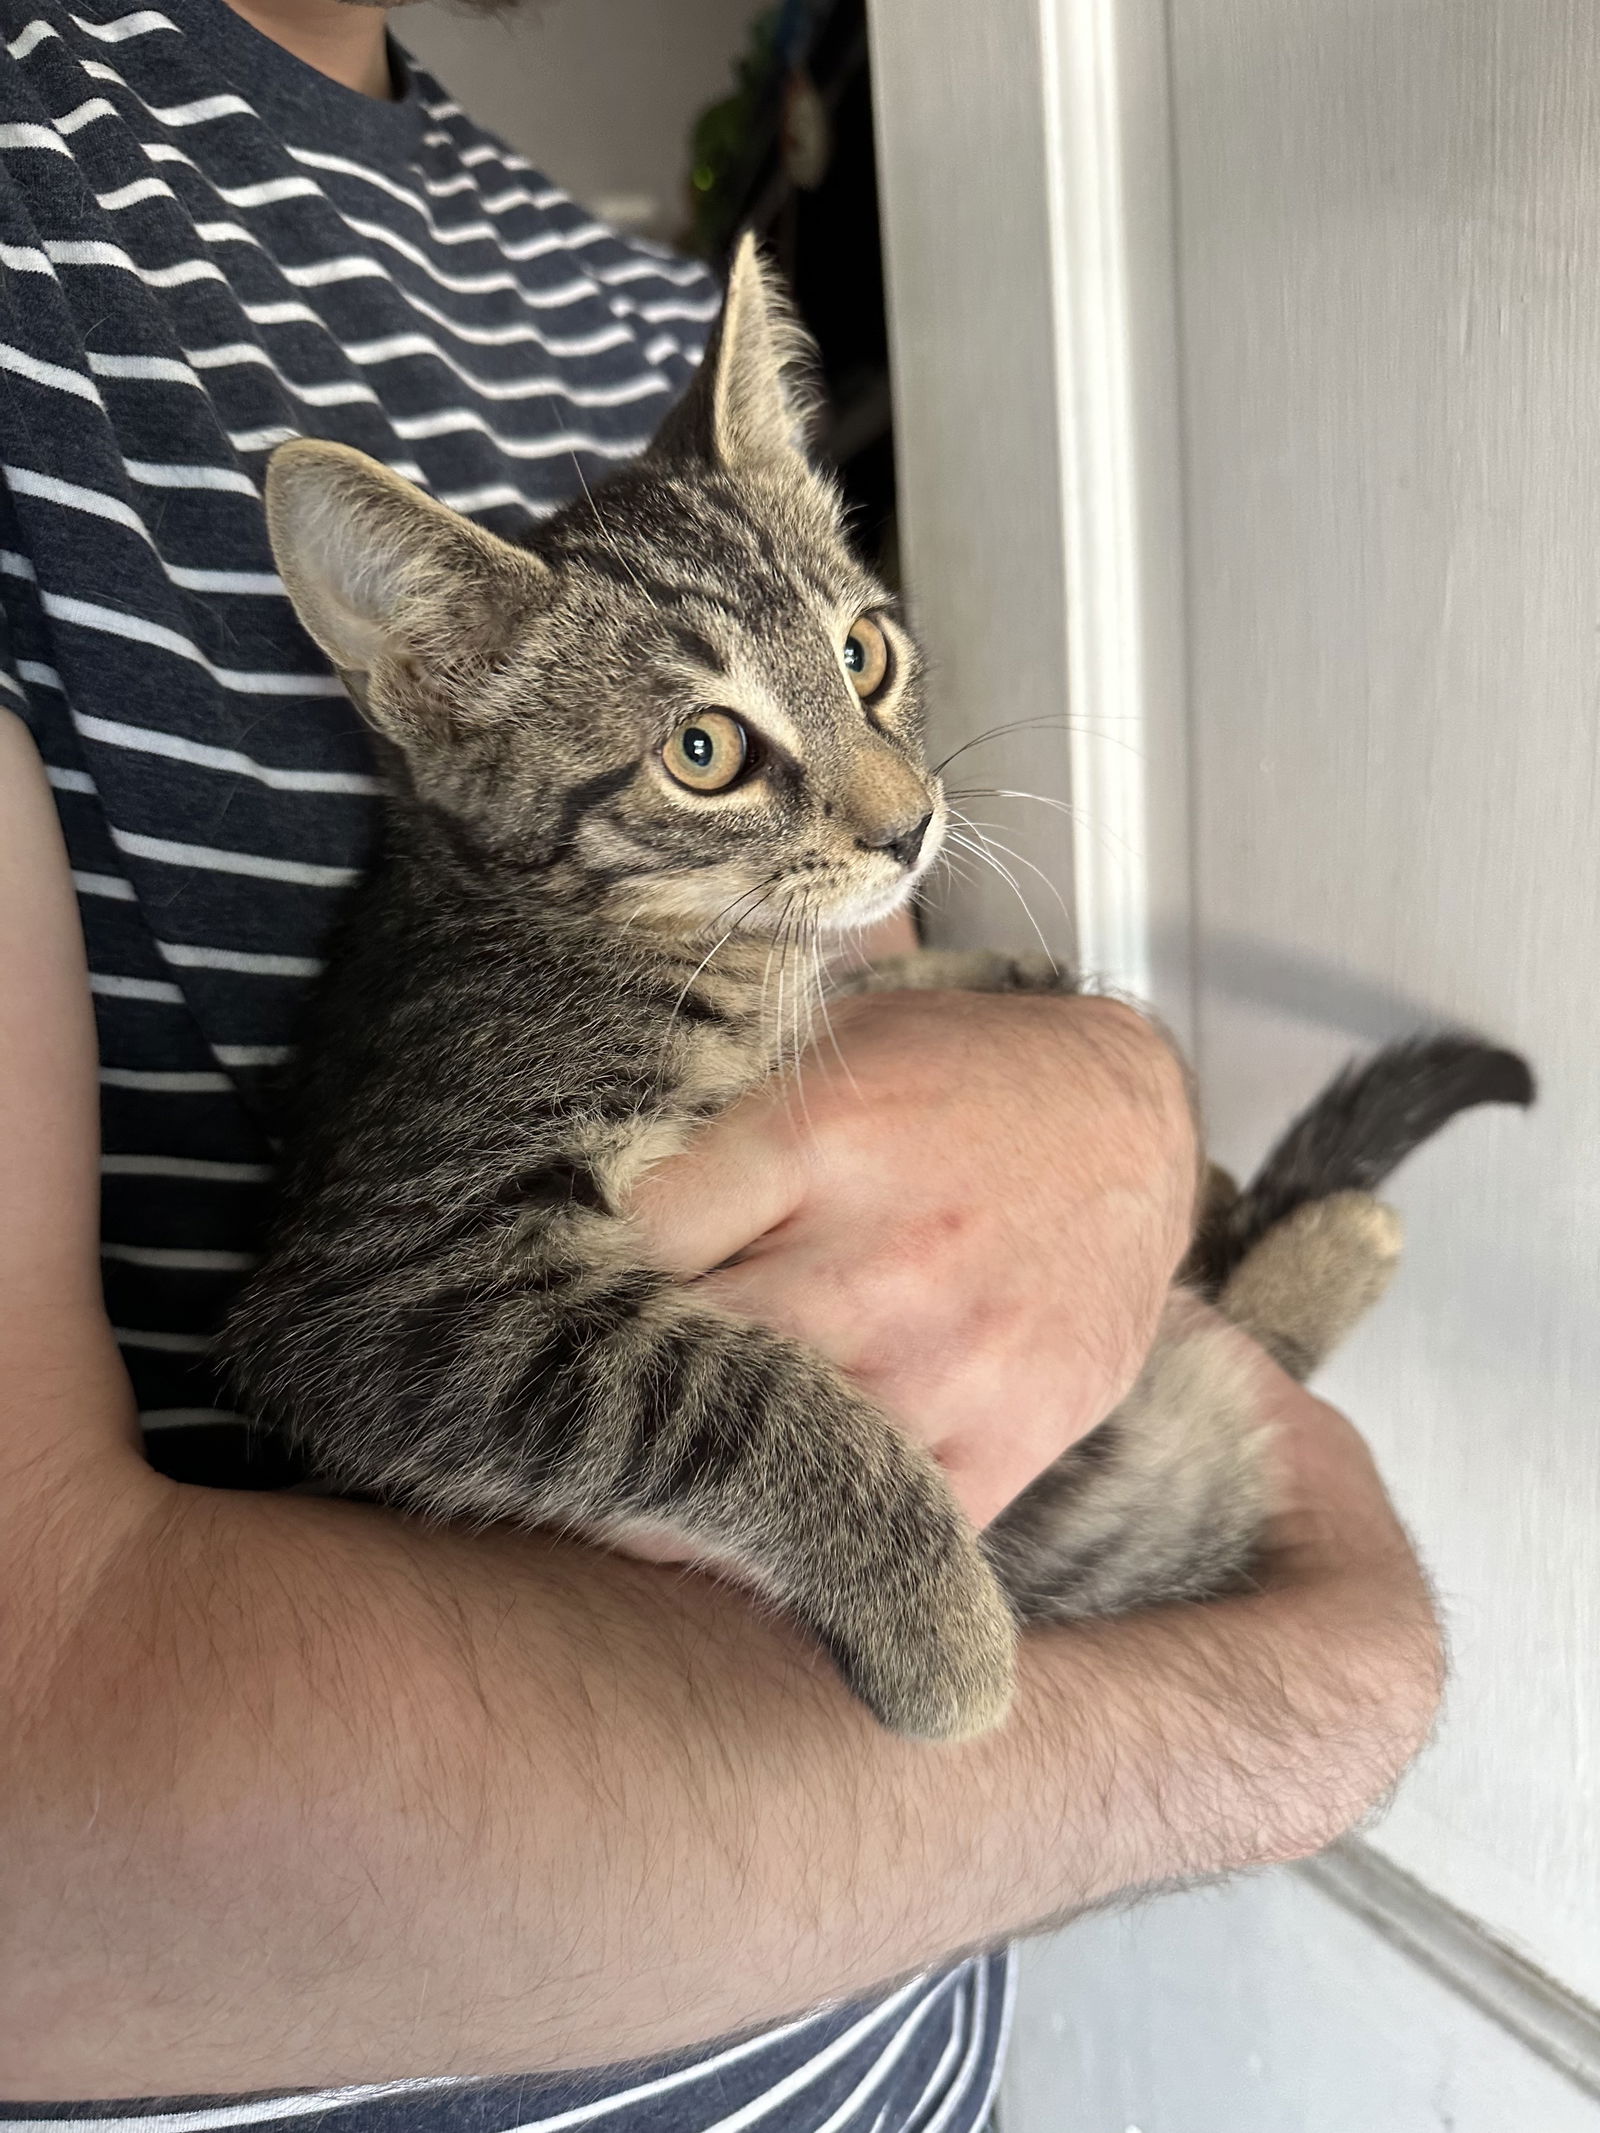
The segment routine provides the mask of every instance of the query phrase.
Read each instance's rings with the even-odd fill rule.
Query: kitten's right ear
[[[545,597],[549,573],[536,557],[493,536],[359,451],[337,443],[303,438],[281,445],[269,458],[264,486],[271,550],[302,625],[363,699],[368,678],[396,669],[424,682],[430,672],[454,673],[494,658]]]
[[[813,380],[817,353],[774,273],[765,263],[751,234],[744,234],[733,256],[724,304],[698,371],[654,438],[650,451],[658,458],[707,462],[734,471],[803,476],[810,472],[804,448],[816,398]]]

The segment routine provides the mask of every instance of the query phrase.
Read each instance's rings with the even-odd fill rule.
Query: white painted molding
[[[1074,886],[1087,964],[1119,988],[1156,1002],[1186,1042],[1193,1031],[1192,902],[1179,321],[1168,14],[1164,0],[1039,0],[1053,266],[1068,627],[1072,793],[1085,825],[1075,850]]]
[[[1559,2070],[1589,2094],[1600,2097],[1600,2012],[1581,2000],[1369,1846],[1349,1840],[1299,1869],[1313,1885],[1504,2028],[1528,2049]]]
[[[1065,530],[1070,785],[1085,831],[1074,843],[1074,889],[1082,962],[1116,988],[1145,999],[1151,992],[1151,919],[1144,859],[1147,833],[1144,620],[1139,582],[1137,464],[1116,0],[1042,0],[1041,55],[1059,423],[1060,494]]]
[[[1083,970],[1107,985],[1155,1001],[1183,1040],[1192,1030],[1181,468],[1166,15],[1156,0],[873,0],[871,16],[905,566],[916,621],[933,657],[936,750],[1009,715],[1036,725],[982,759],[998,784],[1038,786],[1070,805],[1074,827],[1038,858],[1072,908],[1074,938],[1064,944]],[[1016,918],[980,889],[955,914],[955,937],[980,937]],[[1040,745],[1042,722],[1066,718],[1069,731]]]

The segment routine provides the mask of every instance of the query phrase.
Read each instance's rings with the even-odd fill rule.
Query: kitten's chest
[[[514,981],[485,982],[459,964],[452,973],[448,1010],[439,1020],[464,1067],[491,1106],[501,1098],[500,1127],[487,1137],[519,1173],[532,1164],[576,1165],[589,1175],[604,1206],[619,1213],[648,1169],[680,1151],[698,1130],[797,1057],[810,1036],[815,989],[765,943],[740,943],[708,965],[680,951],[599,968],[592,940],[578,943],[564,936],[517,964]],[[504,1007],[488,1043],[482,1002],[497,999]]]
[[[681,1151],[696,1131],[769,1077],[776,1058],[759,1019],[736,1022],[686,1021],[675,1030],[670,1044],[671,1076],[657,1103],[626,1119],[598,1124],[588,1149],[594,1175],[607,1201],[614,1207],[625,1206],[639,1181],[652,1166]]]

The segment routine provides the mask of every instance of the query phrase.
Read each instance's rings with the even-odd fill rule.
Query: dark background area
[[[896,583],[894,447],[874,145],[872,93],[864,0],[822,0],[819,5],[782,7],[760,21],[752,54],[741,64],[741,92],[706,115],[695,133],[695,242],[720,272],[740,231],[754,229],[783,273],[820,351],[828,407],[817,438],[820,455],[837,469],[853,510],[858,538],[866,554]]]

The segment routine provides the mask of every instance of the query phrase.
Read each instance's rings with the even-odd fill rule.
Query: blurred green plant
[[[783,85],[808,43],[816,10],[815,0],[783,0],[754,16],[745,48],[733,61],[734,90],[700,114],[691,131],[688,186],[689,246],[703,257],[718,261],[734,236],[750,174],[754,143],[773,127]]]

